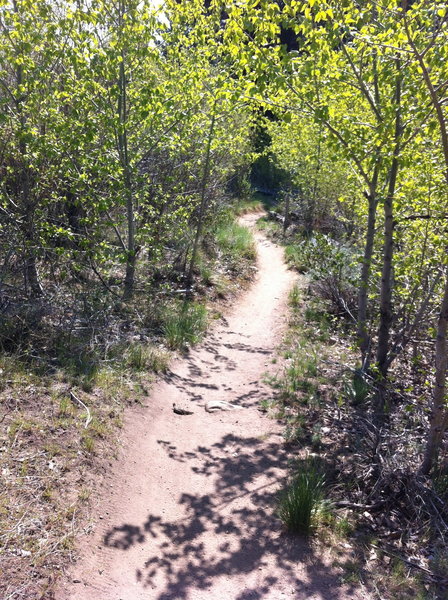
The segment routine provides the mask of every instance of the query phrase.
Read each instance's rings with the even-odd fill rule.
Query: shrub
[[[313,237],[301,239],[295,243],[286,247],[285,252],[286,261],[300,272],[308,272],[314,291],[322,298],[330,302],[335,313],[353,315],[356,309],[356,290],[359,276],[358,257],[356,250],[351,246],[336,241],[327,235],[316,233]]]
[[[36,332],[40,326],[47,310],[42,303],[38,302],[34,304],[25,303],[14,306],[8,311],[0,312],[0,348],[2,351],[11,352],[17,351],[22,345],[28,342],[31,332]],[[0,305],[2,300],[0,297]]]

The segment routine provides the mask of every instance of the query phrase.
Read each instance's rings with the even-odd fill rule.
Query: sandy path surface
[[[71,583],[58,591],[57,600],[250,600],[313,599],[338,600],[365,597],[361,592],[340,583],[340,573],[323,554],[304,541],[284,535],[273,508],[276,493],[285,474],[288,457],[282,443],[280,426],[257,410],[262,399],[269,398],[272,392],[262,383],[263,375],[271,364],[271,356],[286,326],[288,293],[296,276],[286,268],[280,248],[256,232],[259,270],[255,281],[200,346],[174,365],[166,377],[155,386],[145,407],[129,416],[123,431],[124,442],[120,458],[107,476],[98,508],[98,521],[95,529],[80,548],[82,558],[70,575]],[[239,404],[242,409],[211,414],[203,409],[208,400],[224,400]],[[172,402],[195,411],[191,416],[178,416],[172,412]],[[250,227],[257,216],[244,217]]]

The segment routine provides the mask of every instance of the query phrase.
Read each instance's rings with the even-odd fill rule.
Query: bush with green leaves
[[[300,272],[307,272],[315,292],[321,297],[330,302],[333,312],[353,316],[356,311],[356,291],[359,279],[359,253],[355,247],[339,242],[325,234],[317,233],[309,238],[300,238],[292,244],[286,247],[285,254],[288,263]]]

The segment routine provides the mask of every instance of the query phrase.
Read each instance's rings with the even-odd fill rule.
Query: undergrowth
[[[34,304],[23,302],[1,322],[0,331],[0,504],[0,597],[10,600],[52,598],[52,588],[68,561],[74,560],[77,535],[89,528],[89,503],[101,477],[116,454],[118,434],[125,409],[143,402],[156,375],[168,371],[173,350],[185,350],[202,340],[208,321],[207,300],[225,296],[238,290],[241,280],[248,279],[255,253],[252,238],[248,230],[235,223],[231,213],[218,226],[215,235],[204,240],[195,274],[196,283],[193,299],[177,293],[184,285],[184,278],[171,266],[159,269],[149,287],[137,291],[134,300],[126,303],[109,294],[96,282],[86,295],[81,288],[72,285],[70,302],[55,295],[51,308],[45,298]]]
[[[412,470],[403,468],[402,452],[415,453],[415,442],[412,438],[392,437],[385,427],[380,436],[372,425],[370,410],[375,391],[371,380],[356,369],[355,354],[346,341],[344,328],[339,326],[326,301],[304,284],[295,288],[290,293],[290,323],[278,362],[279,372],[268,379],[275,391],[275,397],[268,408],[275,417],[283,421],[285,443],[291,445],[301,461],[313,455],[325,475],[326,487],[318,485],[314,497],[308,488],[308,476],[296,477],[300,470],[293,471],[282,496],[280,516],[286,528],[303,533],[313,533],[338,553],[341,544],[351,549],[352,557],[348,563],[344,552],[340,565],[344,570],[344,581],[361,581],[368,586],[374,597],[398,600],[413,597],[430,600],[447,599],[448,568],[446,557],[446,543],[441,522],[445,510],[442,499],[448,500],[445,473],[434,477],[433,487],[413,476]],[[416,419],[414,410],[392,412],[390,419]],[[435,534],[434,524],[441,533]]]
[[[353,319],[356,312],[357,289],[359,270],[360,254],[354,243],[350,244],[336,240],[329,234],[316,231],[311,234],[306,234],[295,227],[290,227],[285,237],[278,223],[265,217],[260,224],[269,234],[283,242],[285,247],[284,251],[287,263],[299,273],[306,273],[309,284],[317,296],[327,302],[326,311],[339,317]]]
[[[3,575],[0,586],[3,598],[43,598],[73,553],[76,537],[81,528],[86,525],[86,504],[97,477],[102,471],[100,457],[113,454],[114,431],[121,427],[123,407],[142,398],[144,389],[140,380],[126,370],[117,371],[104,366],[98,369],[88,392],[58,369],[50,375],[36,375],[13,356],[4,356],[0,359],[1,371],[5,377],[0,398],[2,413],[0,436],[0,466],[3,484],[0,493],[0,526],[1,536],[0,559]]]

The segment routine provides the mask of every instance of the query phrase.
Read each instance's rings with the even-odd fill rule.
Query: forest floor
[[[274,356],[285,332],[288,318],[287,297],[297,275],[286,267],[282,249],[254,230],[258,255],[257,275],[251,287],[241,295],[220,322],[215,325],[202,344],[172,365],[170,370],[155,386],[141,407],[129,411],[123,427],[120,455],[106,475],[94,501],[93,527],[87,529],[78,546],[79,560],[72,568],[56,594],[58,600],[256,600],[307,599],[337,600],[367,598],[367,592],[356,583],[342,583],[342,568],[330,551],[318,543],[285,534],[275,512],[276,496],[287,474],[290,457],[282,435],[282,425],[260,411],[260,405],[272,397],[272,389],[263,382],[265,373],[277,368]],[[216,400],[230,402],[241,407],[209,414],[205,409],[205,403]],[[259,214],[243,216],[244,224],[253,228]],[[194,413],[190,415],[178,415],[173,412],[173,403]]]

